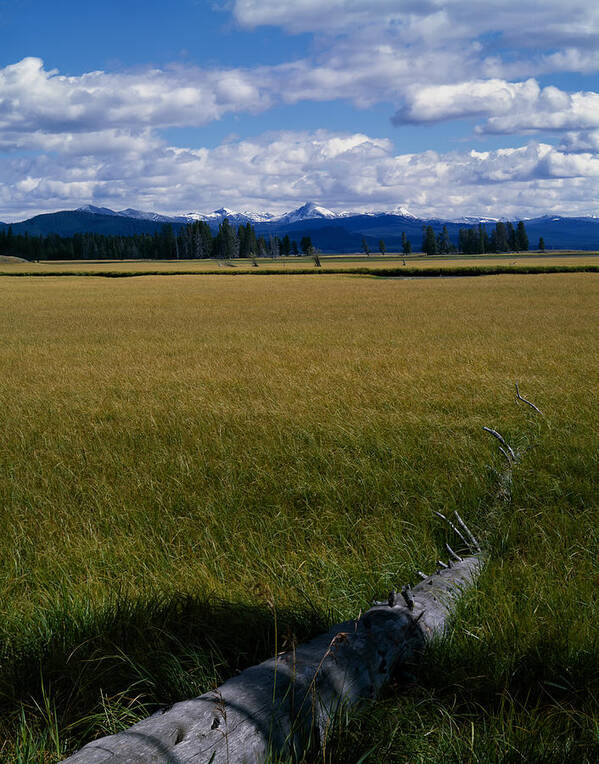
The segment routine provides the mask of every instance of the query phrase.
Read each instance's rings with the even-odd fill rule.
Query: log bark
[[[474,583],[482,567],[482,556],[476,553],[443,567],[411,589],[405,587],[401,594],[390,593],[388,603],[378,603],[357,619],[338,624],[328,632],[291,651],[280,654],[230,679],[214,691],[193,699],[177,703],[167,710],[158,712],[120,733],[93,741],[65,761],[71,764],[132,764],[136,762],[158,762],[206,764],[253,764],[264,761],[273,753],[300,758],[303,752],[324,743],[340,710],[367,698],[376,697],[399,663],[415,658],[429,640],[445,631],[449,616],[463,591]]]

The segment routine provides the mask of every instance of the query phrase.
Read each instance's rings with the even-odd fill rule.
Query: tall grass
[[[306,275],[347,275],[408,278],[465,277],[517,274],[599,273],[599,266],[594,258],[580,258],[581,262],[545,263],[531,262],[489,264],[490,259],[458,265],[441,261],[422,261],[410,266],[398,266],[397,262],[380,263],[379,267],[353,265],[351,261],[336,263],[323,268],[321,262],[316,266],[308,267],[294,263],[285,268],[282,264],[274,263],[259,270],[249,270],[243,265],[237,266],[228,260],[226,264],[238,270],[218,270],[215,263],[204,264],[204,268],[190,266],[186,268],[169,263],[169,267],[157,269],[137,264],[125,268],[120,264],[111,264],[110,269],[85,266],[81,263],[62,270],[45,265],[38,270],[0,270],[0,276],[21,277],[43,276],[56,277],[87,276],[107,278],[127,278],[144,276],[203,275],[215,275],[228,276],[232,273],[239,276]]]
[[[0,275],[12,276],[59,275],[95,275],[118,276],[186,273],[191,274],[217,273],[225,275],[254,273],[258,275],[281,273],[307,273],[322,272],[320,268],[316,268],[312,257],[259,258],[254,261],[241,258],[227,261],[212,259],[184,260],[95,260],[79,261],[3,262],[0,257]],[[553,252],[544,254],[530,252],[477,255],[460,255],[426,256],[419,254],[404,256],[391,254],[366,256],[353,254],[333,255],[318,255],[325,273],[354,272],[362,273],[395,270],[404,275],[414,269],[418,272],[425,270],[468,269],[463,273],[475,275],[480,267],[515,272],[520,268],[571,268],[577,266],[587,266],[595,270],[597,266],[599,252]]]
[[[371,750],[370,760],[484,760],[485,749],[501,760],[519,756],[594,757],[597,737],[597,552],[597,380],[599,284],[592,273],[431,281],[349,279],[172,277],[109,281],[85,279],[2,280],[0,341],[5,405],[0,409],[1,715],[6,760],[51,761],[98,734],[115,731],[159,706],[205,691],[243,667],[362,609],[372,599],[434,565],[444,538],[430,511],[457,508],[488,542],[492,556],[478,591],[464,603],[451,639],[433,648],[432,663],[399,680],[390,696],[338,734],[324,758],[357,761]],[[494,450],[481,425],[496,426],[512,441],[533,445],[516,475],[512,507],[495,506]],[[511,401],[514,379],[547,414],[545,425]]]

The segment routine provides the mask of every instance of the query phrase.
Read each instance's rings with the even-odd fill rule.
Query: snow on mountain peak
[[[402,206],[398,206],[391,210],[391,214],[408,218],[416,219],[416,216],[413,214],[406,208]]]
[[[104,207],[100,207],[89,204],[87,204],[76,209],[77,212],[85,212],[93,214],[100,214],[114,216],[118,214],[111,209]]]
[[[292,223],[304,220],[317,218],[330,219],[337,217],[335,213],[321,206],[317,205],[312,202],[308,202],[298,208],[280,217],[277,222],[286,223]]]

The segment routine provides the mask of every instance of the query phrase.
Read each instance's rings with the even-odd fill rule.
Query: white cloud
[[[465,151],[442,154],[433,151],[397,155],[390,141],[361,134],[341,134],[322,130],[311,133],[285,131],[270,133],[251,139],[229,141],[209,150],[150,145],[118,156],[82,156],[77,154],[6,157],[0,161],[0,219],[14,219],[41,211],[74,206],[90,202],[115,208],[134,207],[172,213],[213,209],[224,204],[232,208],[284,211],[311,199],[335,209],[390,208],[402,203],[416,214],[456,217],[469,214],[494,215],[536,215],[551,211],[567,214],[587,214],[596,211],[596,191],[599,174],[599,154],[595,151],[568,153],[546,144],[532,142],[523,147],[486,152]]]
[[[308,32],[315,36],[304,58],[271,66],[203,69],[179,66],[114,73],[95,71],[71,77],[45,68],[40,58],[27,58],[0,71],[0,217],[93,201],[173,211],[227,205],[285,208],[310,197],[330,206],[408,205],[425,214],[497,213],[521,203],[527,210],[593,211],[599,132],[599,94],[541,87],[534,76],[559,71],[599,72],[599,7],[594,0],[572,0],[565,11],[561,0],[486,0],[477,4],[467,0],[235,0],[231,8],[237,21],[247,29],[270,23],[293,33]],[[364,109],[379,102],[391,103],[397,125],[478,117],[480,133],[508,134],[559,131],[564,133],[559,150],[541,143],[492,153],[408,154],[394,156],[391,143],[358,135],[280,132],[256,139],[230,141],[208,151],[166,146],[157,131],[170,126],[201,126],[229,114],[256,113],[277,104],[345,99]]]
[[[545,131],[584,130],[599,127],[599,94],[592,92],[579,92],[570,94],[553,86],[541,88],[535,79],[515,83],[497,79],[467,81],[450,85],[411,86],[406,90],[403,107],[394,115],[393,120],[398,125],[405,123],[423,123],[477,116],[486,117],[486,122],[476,128],[479,133],[511,134],[516,133]]]
[[[399,124],[406,122],[429,122],[480,115],[512,113],[520,108],[526,108],[530,102],[538,102],[540,91],[537,81],[531,79],[525,82],[511,83],[504,80],[492,79],[488,80],[469,81],[448,85],[412,86],[408,88],[405,98],[406,104],[394,117],[394,123]]]
[[[586,152],[599,153],[599,130],[591,130],[587,131],[577,131],[569,132],[564,135],[560,144],[560,149],[566,152]]]
[[[477,3],[466,0],[349,0],[235,0],[233,11],[237,20],[241,25],[251,28],[262,25],[275,25],[294,33],[303,32],[362,35],[365,28],[391,29],[406,39],[437,41],[458,37],[471,39],[491,33],[493,42],[500,38],[502,44],[524,48],[593,47],[599,38],[599,12],[594,0],[571,0],[566,10],[561,0],[487,0]]]
[[[599,70],[599,7],[595,0],[571,0],[566,11],[561,0],[486,0],[477,4],[467,0],[428,0],[399,2],[387,0],[236,0],[233,11],[239,23],[250,28],[267,24],[280,26],[291,32],[311,32],[321,39],[313,57],[287,65],[288,88],[286,92],[279,79],[285,68],[269,72],[270,87],[286,100],[346,98],[363,107],[383,101],[397,104],[396,122],[425,122],[479,115],[490,117],[484,132],[536,131],[593,127],[594,94],[576,94],[568,105],[568,95],[555,88],[541,89],[531,77],[558,72],[580,72],[588,74]]]
[[[193,68],[164,70],[151,69],[139,72],[114,74],[96,71],[77,76],[62,76],[55,70],[45,71],[42,59],[30,57],[0,70],[0,131],[60,133],[73,132],[88,132],[111,128],[122,129],[192,125],[202,125],[219,118],[228,112],[256,111],[270,106],[270,98],[260,87],[258,78],[243,70],[202,70]]]
[[[490,117],[480,130],[489,133],[511,133],[527,131],[554,130],[568,130],[587,129],[599,127],[599,93],[591,92],[580,92],[568,94],[553,87],[547,87],[540,91],[536,97],[532,93],[530,98],[514,108]]]

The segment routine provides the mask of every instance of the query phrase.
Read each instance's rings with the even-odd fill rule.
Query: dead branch
[[[454,510],[454,514],[459,525],[464,531],[468,537],[471,543],[470,545],[472,550],[474,550],[480,554],[482,550],[476,538],[469,529],[460,516],[456,510]]]
[[[465,548],[470,551],[477,551],[477,541],[474,546],[465,537],[450,519],[438,511],[434,511],[434,514],[444,521],[456,534],[461,540],[464,544]]]
[[[518,381],[515,383],[516,395],[516,400],[521,401],[528,405],[535,411],[542,416],[544,416],[540,409],[530,401],[521,396],[519,389]]]
[[[483,426],[483,430],[487,432],[497,439],[500,443],[504,450],[500,449],[504,454],[509,453],[509,459],[514,462],[518,461],[517,455],[505,440],[501,434],[494,429]]]

